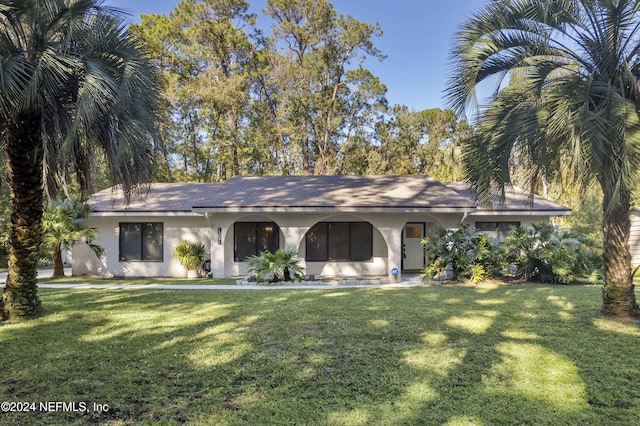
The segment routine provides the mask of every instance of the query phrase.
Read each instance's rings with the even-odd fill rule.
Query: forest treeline
[[[218,182],[235,175],[275,174],[430,174],[445,180],[461,180],[457,142],[471,129],[451,111],[437,108],[417,112],[406,105],[390,105],[385,96],[387,89],[384,83],[363,65],[365,60],[384,60],[384,54],[374,45],[383,32],[377,23],[366,23],[337,12],[329,1],[317,0],[268,0],[261,15],[249,14],[249,3],[242,0],[184,0],[168,15],[142,15],[141,22],[130,29],[147,43],[162,78],[163,101],[159,138],[155,148],[158,180]]]

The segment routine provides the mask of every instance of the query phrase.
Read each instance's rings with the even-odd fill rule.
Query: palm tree
[[[613,315],[638,315],[638,309],[631,274],[631,260],[628,243],[630,227],[630,192],[639,183],[640,157],[640,0],[495,0],[488,3],[461,26],[455,42],[449,88],[446,94],[452,108],[459,112],[473,114],[479,123],[477,131],[465,146],[464,162],[469,183],[485,201],[492,188],[501,188],[510,183],[510,171],[515,156],[528,162],[532,188],[542,175],[549,177],[561,167],[570,167],[583,182],[598,181],[604,195],[602,224],[604,259],[603,313]],[[520,82],[506,86],[510,77],[515,75]]]
[[[138,183],[151,181],[151,140],[155,125],[156,85],[152,69],[140,42],[127,33],[118,10],[104,7],[101,0],[0,0],[0,141],[7,157],[7,171],[12,209],[10,238],[9,271],[2,301],[2,317],[15,322],[44,314],[37,292],[37,266],[42,240],[43,188],[48,188],[50,196],[56,193],[56,184],[71,171],[84,193],[89,191],[95,159],[99,156],[105,157],[112,181],[122,183],[127,195],[136,188]]]
[[[95,228],[87,228],[84,223],[91,211],[91,205],[81,202],[79,199],[67,198],[63,200],[57,199],[52,206],[45,209],[43,216],[43,244],[53,250],[53,256],[54,264],[53,277],[65,277],[64,266],[62,256],[62,250],[70,250],[74,244],[80,241],[84,241],[97,257],[101,257],[104,253],[104,248],[93,242],[97,237],[97,232]]]

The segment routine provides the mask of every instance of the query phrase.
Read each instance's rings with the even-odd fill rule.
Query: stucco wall
[[[87,225],[97,228],[99,236],[98,243],[106,249],[105,257],[99,260],[83,245],[75,245],[73,255],[73,275],[95,274],[99,275],[177,277],[185,276],[186,271],[172,256],[173,247],[181,238],[202,242],[207,246],[214,277],[234,277],[247,275],[247,263],[234,261],[234,245],[233,224],[238,221],[251,222],[274,221],[280,228],[280,247],[298,250],[306,275],[327,276],[373,276],[388,275],[392,268],[402,269],[402,229],[407,222],[425,223],[429,227],[458,227],[463,214],[445,213],[438,214],[406,213],[315,214],[303,213],[280,213],[265,214],[211,213],[207,215],[186,214],[167,216],[158,215],[92,216]],[[305,262],[305,234],[314,224],[325,221],[345,222],[352,221],[365,221],[373,224],[373,258],[364,262]],[[123,262],[119,260],[119,226],[120,222],[163,222],[163,262]],[[472,224],[476,221],[518,221],[523,225],[548,221],[548,217],[532,216],[485,216],[469,215],[464,222]]]
[[[72,271],[73,275],[85,275],[90,274],[131,277],[142,276],[165,277],[185,277],[186,271],[173,257],[172,253],[176,243],[183,238],[203,243],[209,248],[211,239],[211,229],[205,217],[200,215],[164,217],[157,216],[97,217],[93,216],[88,219],[88,226],[97,228],[99,237],[97,243],[105,248],[105,256],[99,260],[84,244],[75,244],[73,252],[73,264]],[[159,262],[125,261],[119,261],[119,225],[123,222],[163,222],[163,261]]]

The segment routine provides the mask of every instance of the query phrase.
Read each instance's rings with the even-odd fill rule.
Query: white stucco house
[[[106,255],[100,260],[82,244],[74,247],[73,275],[85,275],[180,277],[186,272],[172,256],[173,247],[181,238],[203,242],[208,247],[212,277],[233,277],[246,275],[245,257],[262,251],[284,248],[297,250],[307,275],[330,277],[369,276],[387,276],[395,267],[400,273],[421,271],[425,264],[423,249],[420,243],[429,227],[457,227],[463,222],[502,238],[510,225],[522,226],[548,221],[551,217],[571,214],[569,209],[537,195],[531,205],[528,201],[528,194],[517,188],[508,193],[505,204],[488,209],[479,207],[463,184],[440,182],[428,176],[264,176],[260,177],[234,177],[223,183],[160,183],[151,185],[149,190],[125,203],[121,190],[115,187],[94,194],[89,202],[95,207],[88,224],[98,230],[100,244],[106,249]]]

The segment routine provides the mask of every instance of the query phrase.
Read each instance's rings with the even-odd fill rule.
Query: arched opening
[[[260,214],[250,214],[238,218],[234,218],[223,224],[224,228],[219,243],[223,249],[220,253],[224,264],[224,276],[242,276],[247,274],[246,258],[267,251],[274,252],[278,249],[284,247],[285,238],[280,225],[271,216]]]
[[[299,246],[299,252],[305,261],[307,275],[334,277],[382,276],[386,274],[388,263],[388,251],[386,242],[379,230],[372,223],[354,215],[340,215],[328,217],[315,223],[307,230]]]

